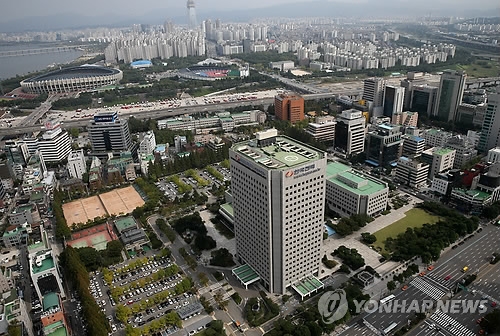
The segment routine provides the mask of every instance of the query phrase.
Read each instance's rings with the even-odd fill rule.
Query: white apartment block
[[[67,168],[70,176],[74,178],[82,179],[83,176],[87,171],[86,163],[84,154],[83,150],[75,150],[77,151],[73,151],[69,154],[68,159]]]
[[[337,162],[332,162],[327,165],[326,180],[326,203],[329,208],[342,216],[350,216],[356,214],[365,214],[371,216],[386,210],[389,190],[387,183],[354,170],[350,167]]]
[[[288,287],[309,276],[318,275],[320,265],[324,218],[326,155],[322,152],[285,136],[279,136],[275,129],[256,133],[256,139],[235,144],[230,150],[231,174],[232,178],[231,185],[233,204],[237,255],[240,261],[249,265],[256,271],[264,285],[270,292],[283,294]]]

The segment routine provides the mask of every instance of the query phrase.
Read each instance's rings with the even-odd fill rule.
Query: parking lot
[[[222,182],[206,170],[195,169],[195,171],[198,177],[201,179],[202,185],[193,177],[183,174],[179,174],[179,182],[191,187],[199,193],[210,197],[210,190],[214,184],[218,188],[224,184],[224,182],[230,180],[230,170],[219,165],[213,165],[212,167],[221,174],[223,178]],[[155,184],[169,199],[174,200],[175,198],[183,195],[178,185],[173,181],[171,181],[167,178],[160,178]]]
[[[116,305],[128,306],[132,312],[127,321],[133,328],[138,328],[159,319],[173,311],[193,311],[188,314],[180,314],[183,318],[184,324],[188,325],[191,318],[204,313],[203,309],[196,296],[189,291],[191,284],[176,265],[167,257],[145,257],[140,259],[132,260],[118,266],[113,266],[107,271],[91,273],[89,288],[97,303],[110,322],[112,333],[123,334],[124,324],[116,318]],[[167,325],[164,329],[156,334],[163,336],[178,332],[179,328]]]

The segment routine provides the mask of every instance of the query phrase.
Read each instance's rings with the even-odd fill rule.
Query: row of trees
[[[475,217],[468,218],[454,210],[435,202],[423,202],[417,206],[440,217],[442,219],[435,224],[425,224],[420,228],[409,228],[403,233],[394,238],[389,237],[385,242],[385,248],[392,253],[392,259],[396,261],[410,260],[412,258],[417,256],[421,258],[424,263],[429,263],[438,259],[442,250],[460,238],[477,230],[479,218]]]
[[[157,226],[161,231],[170,241],[170,242],[174,242],[176,238],[176,234],[175,232],[167,223],[163,218],[159,218],[156,220],[156,224]]]
[[[102,336],[107,336],[111,330],[106,318],[97,304],[94,298],[89,291],[90,282],[87,270],[81,260],[77,251],[70,246],[67,246],[60,256],[60,263],[66,277],[75,289],[79,297],[82,304],[82,313],[88,327],[87,331],[89,335]]]

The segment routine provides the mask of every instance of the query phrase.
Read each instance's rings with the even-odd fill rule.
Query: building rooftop
[[[365,176],[360,173],[353,170],[347,166],[337,162],[332,162],[327,164],[327,181],[335,184],[353,193],[360,195],[369,195],[387,188],[387,185],[383,182],[371,177]]]
[[[22,233],[23,231],[27,231],[23,228],[21,227],[17,227],[11,228],[14,226],[11,226],[4,232],[3,237],[6,238],[10,237],[15,236]]]
[[[243,155],[248,159],[253,161],[268,169],[285,169],[311,162],[324,157],[324,153],[316,149],[305,144],[300,143],[292,139],[285,136],[275,136],[276,142],[266,142],[267,145],[260,147],[258,145],[258,141],[271,140],[272,136],[261,140],[253,139],[249,140],[233,145],[233,150]]]
[[[437,148],[434,152],[434,154],[440,155],[444,155],[448,154],[453,151],[454,151],[454,149],[444,148]]]
[[[460,189],[453,189],[453,192],[456,193],[462,194],[470,198],[473,198],[479,200],[486,200],[491,197],[491,194],[484,192],[480,190],[474,189],[470,190]]]
[[[48,270],[52,268],[54,268],[55,264],[52,255],[50,251],[41,251],[36,254],[36,255],[33,261],[33,265],[32,266],[33,270],[33,274],[35,274],[43,272]]]
[[[57,294],[52,292],[48,293],[43,296],[42,305],[43,303],[43,310],[46,311],[53,308],[59,308],[59,299]]]
[[[128,216],[126,217],[122,217],[116,220],[115,221],[115,226],[120,234],[124,231],[134,228],[137,228],[137,225],[133,217]]]
[[[62,321],[58,321],[44,327],[44,334],[48,336],[66,336],[68,335],[67,330],[65,326]]]

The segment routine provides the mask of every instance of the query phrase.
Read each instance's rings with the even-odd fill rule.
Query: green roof
[[[46,257],[42,260],[40,265],[38,266],[35,264],[33,264],[33,272],[34,274],[43,272],[48,270],[52,268],[54,268],[55,264],[53,259],[51,255],[49,256],[44,256]],[[48,251],[42,251],[42,254],[46,253]],[[39,254],[38,252],[37,255]]]
[[[327,181],[336,185],[355,194],[362,195],[369,195],[378,192],[387,188],[386,184],[371,177],[365,176],[353,170],[347,166],[337,162],[332,162],[327,164]]]
[[[30,202],[37,202],[35,201],[43,200],[45,193],[44,193],[40,191],[35,191],[31,193],[30,198]]]
[[[31,211],[32,207],[32,204],[27,204],[19,206],[11,213],[15,214],[17,213],[21,213],[27,211]]]
[[[115,222],[115,226],[120,234],[124,231],[128,229],[137,227],[135,220],[134,221],[133,217],[128,216],[126,217],[122,217],[116,220]]]
[[[460,193],[465,195],[471,198],[474,198],[478,200],[483,200],[481,201],[487,200],[490,196],[491,198],[491,194],[488,193],[480,190],[474,189],[470,190],[458,189],[453,189],[453,192],[456,193]]]
[[[232,272],[243,284],[247,285],[252,283],[260,279],[259,275],[258,275],[252,267],[246,264],[244,265],[239,266],[232,270]]]
[[[292,286],[302,297],[310,294],[324,287],[323,283],[313,276],[309,276],[297,282],[293,285]]]
[[[19,235],[20,234],[24,231],[27,231],[23,228],[21,227],[17,227],[13,230],[7,231],[7,230],[4,232],[3,237],[6,238],[13,236]]]
[[[42,246],[44,246],[44,242],[42,241],[38,241],[40,242],[34,243],[28,246],[28,250],[32,250]]]
[[[43,310],[46,311],[52,308],[60,307],[59,306],[59,302],[58,295],[55,293],[54,293],[50,292],[52,293],[48,293],[43,296],[42,305],[43,303]]]
[[[440,155],[445,155],[453,151],[454,151],[454,149],[444,148],[439,148],[437,149],[436,149],[434,153]]]
[[[223,203],[225,204],[221,204],[220,206],[223,210],[229,214],[229,215],[234,216],[234,210],[231,203]]]
[[[44,334],[48,336],[67,336],[68,334],[65,326],[62,321],[58,321],[56,322],[51,324],[44,327]]]
[[[348,166],[338,162],[330,162],[327,164],[326,171],[326,175],[327,177],[331,176],[335,176],[340,173],[348,171],[352,170],[350,169],[352,168]]]

